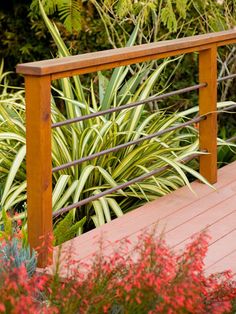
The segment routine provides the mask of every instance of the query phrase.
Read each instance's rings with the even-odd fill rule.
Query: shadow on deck
[[[109,241],[105,249],[109,252],[115,246],[115,242],[127,237],[133,242],[137,241],[137,236],[142,232],[151,229],[157,223],[157,232],[161,233],[164,232],[167,243],[175,250],[181,250],[190,240],[191,236],[207,228],[210,234],[211,238],[209,249],[205,261],[205,268],[207,273],[222,271],[230,268],[235,274],[236,270],[236,168],[236,162],[221,168],[218,172],[218,181],[214,186],[216,191],[203,184],[195,181],[191,185],[196,194],[194,195],[187,187],[183,187],[173,192],[166,196],[162,197],[124,215],[103,226],[86,233],[74,239],[63,244],[61,257],[62,265],[62,277],[63,275],[63,263],[66,253],[69,249],[72,258],[88,261],[95,252],[99,250],[99,239],[103,238],[104,241]],[[58,248],[56,246],[55,251],[57,252]]]

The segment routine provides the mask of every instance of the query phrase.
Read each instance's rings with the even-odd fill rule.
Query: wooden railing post
[[[206,120],[201,121],[199,126],[200,146],[200,150],[206,150],[209,154],[200,156],[200,174],[204,176],[211,184],[215,183],[217,180],[217,112],[216,114],[217,106],[217,49],[215,44],[210,48],[199,52],[199,79],[200,83],[207,83],[207,86],[199,90],[199,110],[200,116],[210,112],[211,114],[207,116]]]
[[[27,183],[27,204],[28,226],[28,237],[30,246],[38,252],[38,267],[43,267],[50,264],[52,257],[52,173],[51,150],[51,82],[49,75],[43,76],[35,76],[25,75],[26,101],[26,161]]]

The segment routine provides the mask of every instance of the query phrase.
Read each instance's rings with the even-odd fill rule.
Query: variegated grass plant
[[[120,184],[165,165],[171,165],[170,169],[164,172],[87,204],[66,214],[56,221],[54,231],[57,245],[93,226],[99,226],[148,201],[164,195],[185,184],[189,185],[186,172],[207,183],[196,171],[180,162],[184,158],[198,151],[198,131],[192,125],[181,130],[169,132],[138,145],[134,145],[61,171],[53,173],[53,211]],[[136,108],[129,109],[62,127],[53,129],[52,136],[52,157],[53,167],[78,159],[126,142],[134,140],[185,121],[193,114],[197,112],[197,107],[181,113],[169,114],[159,110],[151,114],[147,106],[142,105]],[[109,79],[102,73],[98,73],[98,86],[92,81],[89,89],[82,86],[79,77],[60,80],[60,88],[53,87],[52,108],[52,123],[105,109],[144,99],[151,95],[153,86],[158,83],[159,78],[163,70],[171,61],[165,61],[157,68],[153,69],[149,63],[137,68],[128,66],[115,69]],[[8,88],[2,66],[0,76],[4,86],[0,99],[0,154],[1,208],[7,211],[17,208],[26,201],[26,182],[25,155],[26,151],[25,132],[25,115],[24,90],[14,90]],[[69,56],[69,51],[61,39],[56,27],[48,19],[41,7],[43,17],[58,47],[59,56]],[[138,30],[137,26],[127,45],[132,45],[135,41]],[[63,101],[64,108],[63,112],[58,109],[57,100]],[[17,219],[26,217],[24,210]]]
[[[82,233],[82,227],[86,219],[89,224],[92,220],[96,227],[111,220],[112,216],[120,216],[126,211],[140,205],[145,201],[154,199],[158,196],[162,196],[188,182],[182,168],[187,167],[177,161],[197,150],[198,145],[197,132],[194,128],[189,128],[183,132],[169,132],[161,137],[146,141],[141,145],[134,145],[71,168],[65,169],[53,174],[53,207],[54,211],[66,205],[127,181],[154,169],[169,164],[173,166],[172,170],[164,172],[157,177],[153,177],[95,201],[67,215],[64,219],[64,226],[61,221],[59,231],[62,227],[68,230],[68,223],[72,226],[75,221],[79,221],[71,231],[67,231],[69,238],[72,234]],[[143,107],[139,119],[133,129],[131,123],[134,119],[137,109],[130,109],[114,114],[109,117],[101,117],[54,129],[52,139],[52,154],[53,166],[58,166],[68,162],[120,144],[167,128],[184,120],[182,114],[166,115],[162,112],[157,112],[150,114]],[[24,119],[25,121],[24,90],[10,92],[1,97],[0,118],[0,148],[1,196],[1,207],[9,211],[23,203],[26,199],[26,185],[25,158],[26,148]],[[75,100],[70,100],[70,105],[76,112],[82,110],[96,111],[95,106],[91,105],[85,109],[82,102]],[[69,115],[60,113],[53,100],[52,105],[52,122],[63,120]],[[139,99],[141,94],[145,92],[145,84],[140,91],[140,95],[130,96]],[[62,231],[58,233],[56,227],[55,231],[58,239]],[[189,168],[190,173],[197,175],[194,171]],[[24,211],[21,216],[25,215]]]
[[[169,192],[188,182],[187,178],[183,171],[184,166],[177,161],[197,150],[198,145],[197,131],[190,127],[183,132],[169,132],[161,137],[146,141],[141,145],[134,145],[110,154],[58,172],[53,174],[53,211],[94,194],[127,181],[154,169],[169,164],[173,166],[171,170],[131,186],[123,190],[102,198],[66,215],[54,230],[58,243],[82,232],[85,221],[90,224],[98,226],[110,221],[112,217],[120,217],[124,212],[140,205],[145,201],[152,200]],[[183,114],[167,115],[160,111],[150,114],[143,106],[137,109],[130,109],[106,116],[99,117],[53,130],[52,143],[52,154],[53,166],[57,166],[62,164],[120,144],[167,128],[172,125],[183,121]],[[25,117],[24,90],[10,91],[5,82],[5,86],[0,98],[0,147],[1,207],[8,211],[18,207],[26,200],[26,182],[25,155],[26,151],[25,132]],[[52,121],[56,122],[82,114],[99,110],[98,101],[91,87],[91,103],[66,98],[63,92],[59,92],[61,98],[65,100],[66,113],[62,114],[57,107],[52,97]],[[153,78],[157,79],[159,74],[159,68],[131,95],[128,88],[124,94],[125,86],[117,90],[116,100],[120,99],[119,104],[147,97],[151,90],[150,82]],[[144,75],[142,71],[133,76],[127,82],[127,86]],[[25,217],[25,211],[16,218]],[[123,68],[120,75],[124,74],[127,69]],[[197,175],[194,171],[189,168],[190,173]],[[101,90],[100,97],[105,97]],[[100,79],[105,77],[100,74]],[[126,93],[126,97],[120,97]]]

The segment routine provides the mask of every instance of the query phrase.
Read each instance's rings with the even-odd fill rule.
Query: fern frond
[[[167,26],[168,30],[172,32],[176,32],[177,30],[177,22],[176,17],[174,13],[172,5],[171,0],[168,0],[166,5],[162,10],[161,15],[161,19],[165,26]]]
[[[176,0],[176,7],[179,13],[182,18],[186,18],[187,1],[188,0]]]
[[[128,13],[132,11],[132,6],[133,8],[132,1],[133,0],[119,0],[116,6],[116,14],[117,14],[119,18],[121,18],[125,17]]]
[[[60,18],[62,19],[65,26],[68,31],[72,32],[72,30],[80,31],[81,29],[81,3],[77,0],[64,0],[62,4],[58,7],[59,13]]]
[[[51,15],[55,13],[58,9],[65,1],[66,0],[40,0],[42,5],[43,5],[45,12],[47,15]],[[38,13],[39,11],[39,0],[34,0],[31,2],[30,9],[30,10],[34,12],[34,13]]]

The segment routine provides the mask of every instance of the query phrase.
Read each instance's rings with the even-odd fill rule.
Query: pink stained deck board
[[[225,256],[221,257],[218,261],[208,267],[206,267],[206,274],[208,274],[225,271],[225,270],[230,269],[235,275],[236,278],[236,249],[234,249],[234,250]]]
[[[213,233],[213,237],[212,241],[223,241],[224,237],[236,224],[236,216],[234,212],[236,209],[236,162],[235,162],[219,170],[218,177],[218,182],[214,185],[216,191],[203,184],[198,182],[193,182],[191,185],[196,194],[195,196],[186,186],[173,192],[166,196],[162,197],[126,214],[122,217],[115,219],[110,223],[91,231],[63,244],[62,249],[63,252],[61,258],[63,261],[69,249],[73,259],[89,259],[92,254],[99,250],[99,240],[102,236],[106,244],[107,240],[107,250],[111,250],[115,243],[125,237],[129,237],[133,242],[137,241],[137,236],[145,230],[150,229],[157,222],[159,232],[164,231],[166,234],[167,243],[180,249],[189,239],[191,235],[202,230],[207,227]],[[228,249],[227,252],[222,251],[220,255],[221,260],[226,255],[230,253]],[[221,246],[227,246],[228,237],[225,237],[226,242],[222,242]],[[216,259],[211,263],[217,263]],[[55,248],[56,253],[59,248]],[[230,248],[232,249],[232,242]],[[236,242],[234,247],[236,248]]]
[[[230,253],[236,249],[236,244],[235,240],[236,236],[236,226],[235,228],[230,231],[230,230],[218,240],[209,247],[208,254],[205,260],[206,266],[206,268],[210,267],[217,263],[219,261],[224,257],[229,255]],[[225,269],[228,268],[234,264],[236,264],[235,260],[229,265],[225,265]]]

